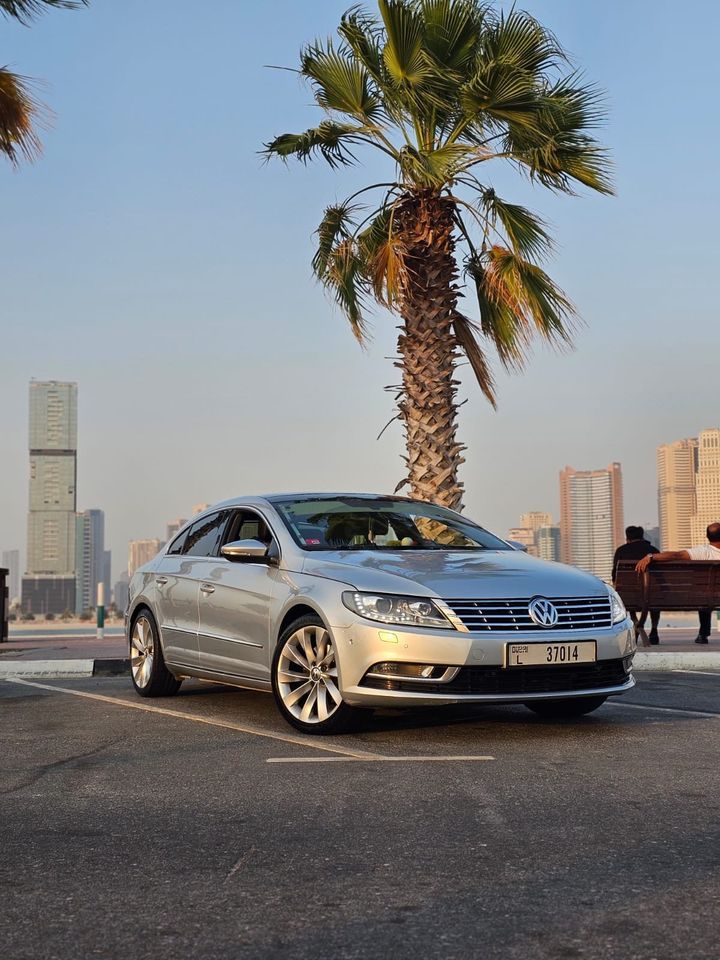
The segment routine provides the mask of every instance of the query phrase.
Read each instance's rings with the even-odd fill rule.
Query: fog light
[[[439,665],[383,662],[375,665],[367,672],[371,675],[375,675],[407,678],[438,679],[444,675],[448,669],[446,666]]]

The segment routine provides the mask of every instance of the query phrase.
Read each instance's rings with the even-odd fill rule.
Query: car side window
[[[262,517],[250,510],[242,510],[237,512],[228,526],[227,535],[223,538],[223,543],[227,543],[240,540],[255,539],[269,546],[273,540],[272,533]]]
[[[230,512],[226,510],[204,517],[189,527],[183,548],[182,553],[186,555],[205,557],[217,556],[220,542]]]
[[[188,529],[186,529],[175,538],[166,552],[167,555],[175,555],[182,554],[188,533]]]

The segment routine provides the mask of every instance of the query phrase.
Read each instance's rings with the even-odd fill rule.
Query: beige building
[[[539,531],[553,525],[552,514],[539,511],[530,511],[521,515],[519,526],[508,531],[508,539],[521,543],[525,546],[528,554],[536,557],[540,556],[539,547]]]
[[[706,529],[709,524],[720,521],[720,429],[714,428],[701,431],[697,441],[697,470],[695,484],[695,511],[690,519],[690,545],[703,544],[706,540]]]
[[[573,564],[592,573],[605,581],[611,580],[614,549],[624,542],[624,520],[621,464],[613,463],[603,470],[579,471],[567,466],[560,474],[561,526],[561,558],[563,562]]]
[[[690,437],[657,447],[658,507],[660,534],[660,548],[662,551],[688,549],[695,541],[691,527],[692,520],[697,511],[696,494],[696,478],[698,466],[698,440]]]
[[[520,527],[527,528],[533,531],[536,541],[538,532],[542,527],[553,526],[553,521],[551,513],[536,511],[531,511],[521,515],[520,520]]]
[[[147,539],[143,540],[129,541],[128,574],[131,578],[136,570],[153,559],[164,545],[164,541],[157,539]]]
[[[508,533],[508,540],[514,541],[524,545],[529,555],[534,556],[538,556],[535,533],[530,527],[523,526],[516,528],[511,528]]]

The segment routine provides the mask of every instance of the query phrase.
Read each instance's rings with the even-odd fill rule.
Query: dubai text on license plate
[[[505,667],[514,667],[548,665],[569,665],[592,662],[596,662],[596,641],[581,641],[579,642],[552,642],[510,643],[506,644]]]

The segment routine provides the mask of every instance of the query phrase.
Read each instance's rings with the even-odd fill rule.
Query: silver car
[[[183,679],[193,677],[273,692],[281,714],[295,727],[309,733],[333,733],[346,730],[361,708],[418,707],[464,703],[521,703],[542,716],[577,717],[596,709],[608,698],[633,688],[634,632],[619,596],[600,580],[575,568],[532,558],[454,511],[405,498],[359,494],[295,494],[231,499],[193,518],[154,560],[138,570],[131,580],[127,622],[132,678],[137,693],[144,697],[176,694]]]

